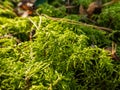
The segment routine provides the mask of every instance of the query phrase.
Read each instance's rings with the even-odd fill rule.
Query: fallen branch
[[[106,3],[101,6],[104,7],[110,5],[111,5],[120,1],[120,0],[113,0],[111,1]]]
[[[77,6],[65,6],[66,10],[67,9],[75,8]]]
[[[48,18],[56,21],[60,21],[65,22],[71,24],[79,25],[84,26],[95,28],[95,29],[105,31],[111,33],[112,31],[112,29],[104,27],[102,27],[94,25],[89,24],[76,21],[68,19],[62,18],[56,18],[48,16],[44,14],[41,15],[44,16]]]

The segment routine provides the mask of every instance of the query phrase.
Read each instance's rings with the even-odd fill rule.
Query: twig
[[[39,17],[40,20],[39,21],[38,28],[40,28],[42,22],[42,18],[40,14],[37,12],[36,13]]]
[[[77,6],[65,6],[66,9],[75,8]]]
[[[28,18],[32,24],[36,27],[37,31],[39,28],[38,27],[32,19],[28,17]]]
[[[111,1],[106,3],[101,6],[103,7],[114,4],[115,3],[119,2],[119,0],[113,0]]]
[[[57,21],[62,21],[66,22],[70,24],[74,24],[77,25],[90,27],[94,28],[98,30],[102,30],[110,33],[112,32],[112,29],[104,27],[102,27],[94,25],[89,24],[76,21],[63,18],[62,20],[62,18],[58,18],[50,17],[44,14],[41,15],[44,16],[50,19]]]

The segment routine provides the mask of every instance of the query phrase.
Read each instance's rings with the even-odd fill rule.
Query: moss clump
[[[119,24],[120,20],[120,2],[116,3],[114,5],[106,7],[106,9],[105,7],[99,17],[98,22],[101,26],[112,28],[114,30],[120,30],[119,25],[120,27],[120,22]]]

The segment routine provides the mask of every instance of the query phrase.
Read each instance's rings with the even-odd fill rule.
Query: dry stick
[[[50,17],[44,14],[41,15],[44,16],[50,19],[57,21],[60,20],[58,21],[63,21],[70,24],[80,25],[94,28],[98,30],[102,30],[110,33],[112,32],[112,29],[104,27],[102,27],[98,26],[85,23],[80,22],[67,19],[56,18]]]
[[[35,13],[39,16],[39,21],[38,26],[29,16],[28,18],[32,24],[36,27],[36,30],[34,30],[36,32],[37,29],[38,31],[41,26],[42,21],[42,17],[40,16],[38,12]],[[30,35],[30,41],[32,41],[33,35],[33,29],[32,32],[31,30],[29,37]]]
[[[38,28],[40,28],[42,22],[42,18],[40,14],[37,12],[36,13],[39,17],[39,21]]]
[[[28,17],[28,20],[34,25],[37,30],[39,30],[38,26],[36,24],[32,19]]]
[[[106,3],[101,6],[104,7],[110,5],[111,5],[120,1],[120,0],[113,0],[111,1]]]
[[[75,8],[77,6],[65,6],[66,9]]]

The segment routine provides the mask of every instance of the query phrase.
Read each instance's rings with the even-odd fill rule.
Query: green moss
[[[41,5],[37,10],[38,13],[46,14],[50,16],[57,17],[64,17],[66,14],[66,10],[64,6],[57,8],[54,7],[45,3],[46,4]]]
[[[1,17],[14,18],[16,16],[14,12],[8,9],[0,9],[0,17]]]
[[[106,32],[100,31],[91,27],[85,26],[75,21],[80,17],[72,15],[66,18],[74,20],[74,21],[63,19],[55,19],[53,20],[46,16],[34,16],[26,18],[16,17],[0,16],[0,77],[0,81],[1,89],[6,90],[6,89],[17,90],[25,90],[29,89],[32,90],[36,90],[40,89],[45,90],[49,89],[52,90],[88,90],[86,89],[95,90],[99,89],[108,90],[115,90],[119,89],[120,81],[120,63],[112,60],[109,56],[108,52],[98,47],[110,46],[111,42],[108,37]],[[55,8],[44,3],[44,5],[39,7],[37,11],[40,13],[47,12],[44,10],[48,10],[47,13],[48,15],[56,17],[65,17],[65,12],[63,7],[63,12],[58,9],[50,10]],[[32,40],[29,39],[29,35],[32,30],[36,30]],[[101,16],[103,13],[99,16],[99,24],[101,24],[101,19],[105,20],[101,17],[107,17],[106,11],[105,15]],[[115,10],[114,14],[119,11],[117,6]],[[114,26],[111,28],[117,29],[119,26]],[[16,42],[17,38],[22,42]],[[118,45],[117,53],[119,53],[119,47]],[[104,10],[108,9],[113,10],[109,7]],[[118,25],[116,21],[114,22]],[[108,24],[104,23],[106,27],[106,25]],[[47,6],[47,8],[44,6],[45,5]],[[115,6],[111,7],[112,8]],[[114,17],[117,18],[119,17]]]
[[[120,9],[119,5],[120,7],[120,2],[117,3],[111,6],[104,8],[102,12],[99,17],[98,22],[101,26],[107,27],[111,28],[115,30],[120,30],[119,25],[120,27],[120,22],[119,24],[120,20]]]

